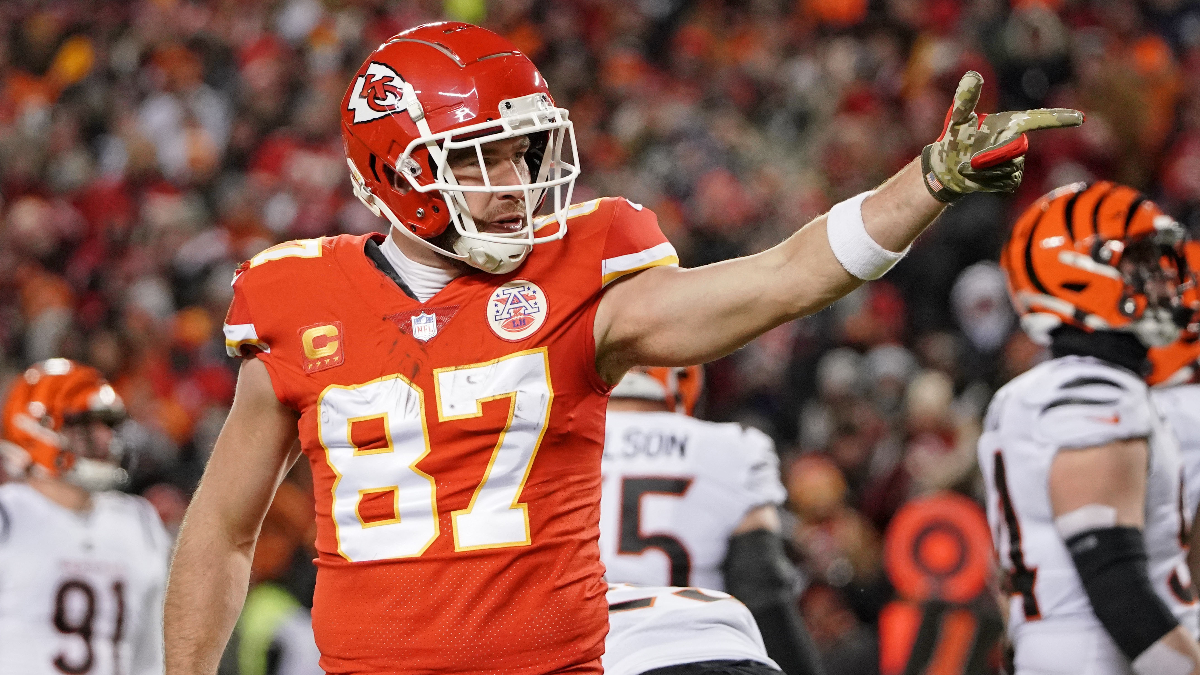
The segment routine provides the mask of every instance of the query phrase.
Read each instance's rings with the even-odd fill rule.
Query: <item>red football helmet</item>
[[[1135,189],[1107,182],[1072,184],[1046,194],[1019,217],[1001,255],[1001,265],[1006,274],[1013,303],[1021,318],[1022,327],[1037,341],[1048,342],[1050,329],[1065,323],[1087,330],[1129,331],[1148,347],[1168,345],[1179,337],[1180,329],[1190,321],[1191,310],[1184,299],[1194,281],[1183,254],[1184,228]]]
[[[93,434],[86,427],[94,422],[113,426],[125,418],[125,411],[122,400],[96,369],[61,358],[53,358],[34,365],[14,380],[3,409],[0,431],[6,471],[15,478],[34,471],[43,476],[62,478],[91,490],[109,489],[120,485],[128,476],[118,464],[122,455],[119,445],[108,431],[106,447],[92,447]],[[72,434],[74,429],[81,429],[83,434]]]
[[[703,390],[703,367],[698,365],[681,368],[675,367],[635,367],[628,372],[614,388],[610,394],[611,398],[627,398],[663,402],[669,410],[693,416]]]
[[[465,23],[447,22],[423,25],[398,34],[376,49],[360,67],[342,102],[342,132],[355,193],[368,208],[435,251],[492,273],[507,273],[521,264],[533,244],[559,239],[566,234],[566,214],[578,170],[574,131],[566,109],[556,107],[542,76],[530,60],[505,39],[485,29]],[[463,192],[521,192],[524,196],[525,217],[520,231],[488,234],[476,226]],[[515,171],[519,184],[496,185],[490,180],[481,147],[488,143],[523,136],[531,142],[525,156],[530,183]],[[464,149],[474,150],[484,185],[462,185],[446,161],[449,152]],[[534,217],[552,190],[555,226],[549,234],[538,236]],[[444,232],[452,223],[459,236],[447,249],[428,241]],[[569,144],[569,161],[563,156]]]

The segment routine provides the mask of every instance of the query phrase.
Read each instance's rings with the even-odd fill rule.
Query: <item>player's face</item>
[[[114,429],[105,423],[100,421],[90,421],[85,423],[64,425],[62,432],[67,440],[67,446],[73,452],[82,457],[99,460],[107,460],[112,459],[111,450],[114,437]]]
[[[1170,308],[1181,283],[1179,261],[1166,250],[1149,242],[1139,242],[1126,248],[1121,260],[1120,269],[1135,291],[1146,295],[1149,306]]]
[[[524,156],[530,147],[529,138],[523,136],[489,143],[482,146],[482,166],[473,148],[454,150],[448,155],[448,161],[456,179],[461,185],[484,186],[484,169],[491,185],[519,186],[530,182],[530,172]],[[518,232],[525,224],[525,210],[524,193],[518,189],[495,192],[463,192],[471,214],[479,231],[488,233],[503,234]]]

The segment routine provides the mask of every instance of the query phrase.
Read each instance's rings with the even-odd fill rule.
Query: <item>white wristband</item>
[[[874,280],[881,277],[906,255],[911,245],[900,252],[893,252],[883,248],[866,232],[861,210],[862,202],[875,191],[867,191],[834,205],[827,215],[826,229],[830,246],[836,258],[849,273],[862,280]]]

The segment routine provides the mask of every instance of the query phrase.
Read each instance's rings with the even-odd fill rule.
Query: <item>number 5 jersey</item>
[[[663,586],[697,586],[724,591],[725,585],[721,568],[727,553],[729,538],[748,512],[759,506],[782,504],[787,494],[780,481],[778,460],[772,440],[760,431],[733,423],[714,423],[671,412],[609,412],[602,468],[604,480],[601,519],[601,554],[608,581]]]
[[[114,492],[94,493],[92,509],[79,513],[60,506],[23,482],[0,485],[0,673],[29,675],[73,673],[95,675],[160,675],[163,671],[162,636],[162,605],[171,542],[152,506],[143,499]]]
[[[604,288],[624,275],[677,260],[651,212],[622,199],[602,199],[571,207],[566,238],[534,247],[523,266],[505,276],[476,273],[460,276],[423,304],[409,296],[369,256],[383,235],[345,236],[287,243],[262,252],[239,269],[224,332],[231,353],[256,357],[266,365],[279,401],[300,413],[299,438],[313,470],[317,520],[318,578],[312,614],[323,669],[331,673],[550,672],[598,660],[607,626],[605,592],[597,542],[607,386],[596,372],[593,321]]]

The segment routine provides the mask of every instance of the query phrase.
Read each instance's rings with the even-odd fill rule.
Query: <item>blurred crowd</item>
[[[352,196],[338,127],[340,98],[366,53],[395,33],[426,21],[451,18],[480,23],[506,36],[534,59],[574,121],[583,169],[575,199],[621,194],[652,209],[688,267],[755,252],[775,244],[841,199],[876,186],[938,136],[954,85],[967,68],[986,78],[981,111],[1061,105],[1085,110],[1089,122],[1078,131],[1042,133],[1029,155],[1023,187],[1013,198],[971,194],[945,213],[886,280],[866,285],[823,313],[782,326],[708,369],[709,392],[702,416],[756,425],[775,437],[783,455],[795,552],[808,575],[804,614],[834,673],[872,673],[877,667],[872,626],[889,595],[881,564],[880,538],[897,508],[916,495],[947,487],[975,497],[974,445],[982,409],[995,388],[1045,356],[1017,328],[995,259],[1013,216],[1046,190],[1075,180],[1114,179],[1139,187],[1194,230],[1200,229],[1200,5],[1182,0],[578,0],[9,0],[0,6],[0,252],[0,386],[29,363],[53,356],[74,357],[99,367],[123,395],[134,421],[122,428],[123,442],[139,450],[133,490],[150,498],[170,528],[176,528],[230,403],[238,365],[226,356],[220,329],[236,264],[275,242],[384,227]],[[258,579],[278,579],[302,604],[310,590],[311,502],[300,465],[269,518],[254,570]]]

